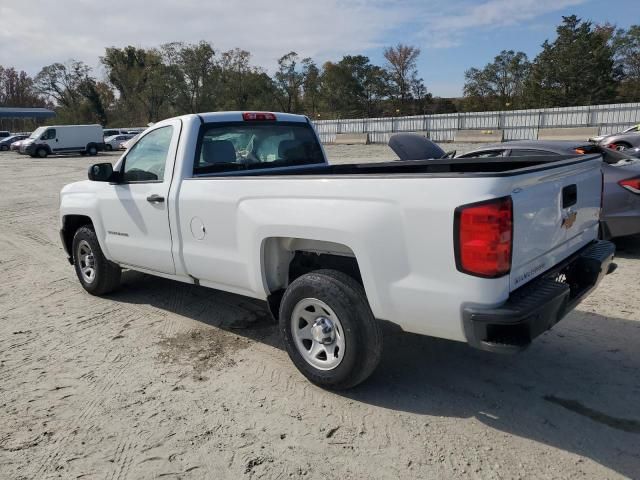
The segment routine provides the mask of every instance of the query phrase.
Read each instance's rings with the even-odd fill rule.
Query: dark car
[[[456,157],[457,158],[480,157],[529,157],[533,155],[575,155],[597,153],[603,156],[603,163],[602,168],[604,181],[603,198],[603,209],[601,221],[603,238],[611,238],[632,235],[640,233],[640,160],[621,151],[617,151],[606,147],[587,142],[557,141],[535,141],[514,141],[484,146]]]
[[[3,137],[5,138],[0,138],[0,151],[6,151],[10,150],[10,147],[12,143],[28,138],[28,136],[26,135],[11,135],[13,136]]]

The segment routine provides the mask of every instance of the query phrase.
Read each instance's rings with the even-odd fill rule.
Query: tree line
[[[493,61],[482,68],[471,68],[465,72],[464,96],[462,108],[469,111],[500,110],[531,108],[559,107],[640,101],[640,25],[634,25],[627,29],[617,29],[611,25],[597,25],[574,16],[567,16],[556,29],[557,35],[553,42],[547,40],[543,43],[541,52],[531,62],[525,53],[503,50]]]
[[[640,101],[640,24],[626,30],[607,25],[596,25],[570,15],[558,26],[556,40],[544,42],[540,53],[531,62],[525,53],[504,50],[483,68],[471,68],[465,72],[464,96],[458,100],[433,97],[418,74],[417,61],[421,53],[419,47],[401,44],[384,48],[384,65],[375,65],[364,55],[347,55],[338,61],[318,65],[310,58],[301,58],[294,50],[281,57],[273,75],[252,63],[250,52],[238,48],[219,52],[207,40],[196,43],[173,42],[155,48],[109,47],[99,61],[105,72],[104,78],[97,78],[88,64],[75,60],[45,66],[35,77],[0,66],[0,105],[19,107],[43,106],[57,109],[58,121],[72,123],[96,122],[106,125],[142,125],[175,115],[215,110],[272,110],[307,114],[314,119],[367,117],[599,104],[614,102]]]

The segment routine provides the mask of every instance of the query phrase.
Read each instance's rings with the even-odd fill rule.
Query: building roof
[[[0,118],[50,118],[55,117],[56,113],[51,110],[43,108],[22,108],[4,107],[0,107]]]

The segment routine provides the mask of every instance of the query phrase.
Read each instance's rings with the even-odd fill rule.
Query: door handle
[[[147,201],[151,203],[163,203],[165,200],[166,199],[162,196],[155,194],[154,194],[147,197]]]

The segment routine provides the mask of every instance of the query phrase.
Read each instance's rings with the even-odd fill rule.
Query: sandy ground
[[[267,479],[464,478],[479,479],[640,478],[640,292],[640,238],[622,242],[617,269],[579,308],[522,354],[506,357],[475,351],[462,344],[405,334],[386,327],[382,364],[368,382],[347,393],[330,393],[311,385],[292,367],[262,303],[234,295],[127,272],[122,290],[106,298],[95,298],[83,292],[60,247],[57,229],[58,192],[65,183],[85,178],[89,159],[79,157],[34,159],[1,153],[0,162],[0,479],[84,478],[111,479],[164,478]],[[384,147],[328,149],[331,156],[384,154]]]

